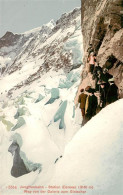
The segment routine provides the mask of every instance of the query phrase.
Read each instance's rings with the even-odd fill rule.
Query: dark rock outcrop
[[[119,89],[119,94],[121,99],[123,96],[123,54],[122,56],[123,48],[123,10],[122,12],[123,5],[123,1],[121,0],[81,0],[82,2],[82,32],[83,36],[84,52],[84,61],[85,67],[83,73],[83,74],[88,75],[84,72],[86,72],[87,60],[87,54],[88,56],[87,50],[88,48],[90,43],[92,43],[94,49],[97,55],[97,62],[99,62],[100,66],[108,68],[110,74],[114,75],[115,82]]]
[[[16,45],[16,42],[20,39],[21,35],[15,34],[14,34],[11,32],[6,32],[6,34],[1,38],[0,39],[0,48],[4,47],[13,46],[15,43]]]

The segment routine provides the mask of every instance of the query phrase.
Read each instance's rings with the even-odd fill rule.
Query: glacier
[[[55,100],[59,98],[59,89],[57,88],[52,88],[51,91],[51,97],[48,101],[48,103],[47,101],[45,105],[48,104],[52,104]]]

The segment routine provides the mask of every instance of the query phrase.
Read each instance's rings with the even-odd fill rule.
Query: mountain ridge
[[[32,71],[32,74],[28,76],[25,81],[21,82],[14,86],[14,88],[20,88],[23,84],[27,85],[40,77],[43,73],[48,71],[52,68],[57,71],[62,68],[65,72],[69,72],[72,69],[81,66],[82,62],[79,56],[78,63],[76,59],[77,64],[72,62],[73,58],[76,58],[79,54],[71,52],[69,48],[70,44],[66,42],[70,39],[68,38],[74,39],[72,37],[77,30],[77,28],[81,28],[80,21],[80,12],[81,14],[80,8],[76,8],[69,13],[61,15],[61,18],[56,21],[56,23],[52,20],[48,23],[42,26],[20,34],[14,34],[8,31],[0,40],[0,50],[2,66],[1,71],[1,76],[10,75],[18,71],[22,71],[25,66],[29,67],[29,65],[35,60],[34,70],[36,67],[36,71]],[[76,39],[74,44],[77,44]]]

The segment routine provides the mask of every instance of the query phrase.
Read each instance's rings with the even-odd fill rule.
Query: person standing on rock
[[[118,101],[118,88],[115,84],[114,82],[114,78],[110,78],[112,79],[109,79],[110,86],[109,87],[106,98],[106,105],[107,105],[116,101],[117,99]]]
[[[99,89],[100,95],[100,104],[99,102],[100,109],[104,108],[106,105],[106,97],[107,93],[106,82],[104,81],[102,81],[98,84],[100,85]]]
[[[97,84],[100,79],[101,79],[102,69],[99,65],[99,63],[97,63],[94,68],[93,75],[92,79],[95,80],[95,90],[98,91],[99,91],[99,85]]]
[[[94,52],[91,52],[89,58],[88,56],[89,68],[89,73],[90,71],[92,75],[94,70],[96,60],[96,56],[95,56]]]
[[[106,81],[104,82],[108,83],[108,80],[114,77],[112,75],[108,73],[108,69],[104,68],[103,71],[102,75],[101,76],[101,80]]]
[[[89,43],[89,48],[87,50],[88,54],[88,58],[90,54],[92,52],[94,52],[94,50],[91,43],[90,45]]]
[[[86,102],[87,94],[84,93],[84,89],[82,89],[80,90],[81,94],[79,95],[78,102],[79,104],[80,102],[80,107],[82,115],[83,121],[82,120],[82,125],[84,125],[85,119],[85,106]]]
[[[96,115],[96,111],[98,103],[97,98],[94,94],[95,90],[91,88],[86,88],[85,90],[87,91],[88,95],[86,102],[85,109],[85,123],[87,123],[92,117]]]

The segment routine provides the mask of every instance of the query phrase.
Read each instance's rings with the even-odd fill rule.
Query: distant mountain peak
[[[56,24],[54,20],[53,19],[44,26],[47,26],[52,29],[56,26]]]
[[[7,39],[11,38],[12,37],[16,37],[20,35],[18,34],[13,34],[13,33],[9,31],[8,30],[2,38],[0,38],[0,40]]]

